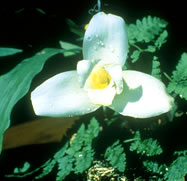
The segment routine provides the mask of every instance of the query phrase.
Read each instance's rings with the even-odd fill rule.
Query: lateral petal
[[[136,71],[123,71],[124,84],[124,88],[122,93],[120,95],[116,95],[111,106],[109,107],[123,115],[128,116],[139,118],[146,118],[155,116],[168,112],[172,107],[174,99],[171,96],[167,94],[165,86],[161,81],[147,74]]]
[[[31,99],[35,113],[38,115],[42,116],[59,117],[67,117],[81,115],[89,113],[94,111],[99,108],[99,106],[92,103],[89,98],[86,92],[81,88],[80,87],[78,80],[78,76],[76,71],[69,71],[62,73],[58,74],[44,82],[31,93]]]

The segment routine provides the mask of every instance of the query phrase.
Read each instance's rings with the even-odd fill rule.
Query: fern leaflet
[[[157,140],[154,140],[151,138],[143,140],[141,140],[140,133],[141,132],[137,131],[134,138],[136,140],[132,143],[131,143],[130,147],[130,151],[135,151],[139,154],[143,155],[150,156],[160,155],[163,151],[159,144],[158,144]]]
[[[126,165],[126,156],[124,152],[124,150],[121,144],[119,144],[119,140],[117,140],[113,145],[108,147],[106,151],[104,156],[109,163],[115,168],[119,171],[122,172],[124,172]]]
[[[169,93],[174,92],[182,97],[187,100],[187,53],[183,53],[180,60],[179,61],[176,67],[176,70],[172,72],[172,80],[169,84],[168,87],[168,91]]]

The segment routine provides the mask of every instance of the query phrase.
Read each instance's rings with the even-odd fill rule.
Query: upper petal
[[[111,106],[110,107],[121,114],[126,116],[130,116],[138,118],[145,118],[159,115],[163,113],[168,112],[171,108],[173,104],[173,98],[167,94],[166,89],[163,83],[157,79],[147,74],[135,71],[123,71],[124,85],[124,87],[123,91],[120,95],[116,95]]]
[[[88,97],[87,93],[81,88],[80,87],[78,80],[77,72],[75,71],[69,71],[57,75],[49,79],[42,84],[34,90],[31,94],[31,99],[35,113],[38,115],[44,116],[59,117],[65,117],[81,115],[91,112],[92,112],[99,108],[99,106],[92,103]]]
[[[83,55],[84,59],[91,60],[96,59],[108,61],[112,61],[121,65],[124,65],[127,56],[128,46],[127,32],[125,22],[121,17],[110,14],[106,14],[102,12],[100,12],[93,16],[91,20],[85,33],[83,44]]]

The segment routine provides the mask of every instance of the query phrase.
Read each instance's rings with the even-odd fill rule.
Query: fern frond
[[[117,169],[118,171],[123,172],[124,172],[126,165],[126,153],[125,155],[124,150],[121,144],[119,144],[119,140],[118,139],[115,143],[107,148],[105,153],[104,156],[107,161],[109,161],[109,162],[112,166],[112,167]]]
[[[157,140],[154,140],[151,138],[143,140],[141,140],[140,133],[141,132],[137,131],[134,138],[136,140],[132,143],[131,143],[130,147],[130,151],[135,151],[139,154],[149,156],[147,157],[151,156],[160,155],[163,151],[161,147],[158,143]]]
[[[158,175],[163,175],[165,172],[167,168],[168,167],[164,164],[160,165],[156,162],[146,160],[146,161],[143,162],[144,167],[149,171],[155,173],[160,174]]]
[[[168,36],[168,34],[167,30],[164,30],[160,35],[155,42],[155,45],[159,50],[161,47],[167,40],[166,40]]]
[[[157,34],[158,35],[161,31],[162,32],[165,27],[167,26],[167,22],[157,17],[153,17],[149,16],[147,17],[145,17],[141,20],[138,19],[136,22],[136,24],[130,24],[128,27],[128,38],[130,43],[139,42],[145,42],[147,43],[153,40]]]
[[[51,159],[49,160],[43,165],[43,169],[41,173],[42,174],[40,174],[35,177],[36,181],[38,179],[40,179],[51,173],[56,163],[56,160]]]
[[[92,142],[94,138],[98,136],[99,132],[99,126],[98,121],[94,118],[92,118],[89,124],[87,130],[84,124],[81,125],[81,126],[75,135],[75,136],[71,142],[71,143],[67,142],[54,156],[53,159],[49,160],[43,167],[42,173],[34,178],[38,179],[42,178],[51,172],[55,165],[57,164],[58,168],[58,170],[56,180],[59,181],[63,180],[64,178],[72,172],[76,173],[74,174],[81,173],[87,169],[91,164],[93,160],[94,152],[92,148]]]
[[[172,80],[169,84],[168,87],[168,91],[169,93],[174,92],[182,97],[187,100],[187,53],[183,53],[180,60],[179,61],[176,67],[176,70],[172,72]]]
[[[183,181],[185,176],[186,176],[187,172],[187,155],[185,156],[179,156],[176,160],[175,159],[169,167],[168,170],[164,176],[164,178],[168,181],[172,181],[174,180],[179,181]]]
[[[174,152],[174,155],[183,156],[187,156],[187,150],[183,150],[185,151],[178,151]]]

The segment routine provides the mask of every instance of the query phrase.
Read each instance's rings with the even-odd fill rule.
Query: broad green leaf
[[[64,53],[65,58],[66,56],[70,56],[80,53],[80,51],[83,49],[79,46],[74,44],[68,43],[70,42],[59,41],[61,48],[65,50]]]
[[[1,89],[0,94],[0,101],[1,99],[0,106],[0,114],[1,118],[0,127],[0,140],[2,139],[4,131],[9,127],[10,123],[10,116],[12,109],[17,102],[27,93],[30,87],[31,82],[35,75],[41,71],[43,67],[44,64],[48,58],[58,53],[62,52],[63,51],[58,49],[54,49],[50,48],[52,49],[43,49],[43,50],[32,57],[28,58],[24,60],[13,69],[9,72],[1,76],[0,77],[0,85]]]
[[[22,52],[22,50],[21,49],[11,48],[0,48],[0,57],[3,56],[7,56]]]

